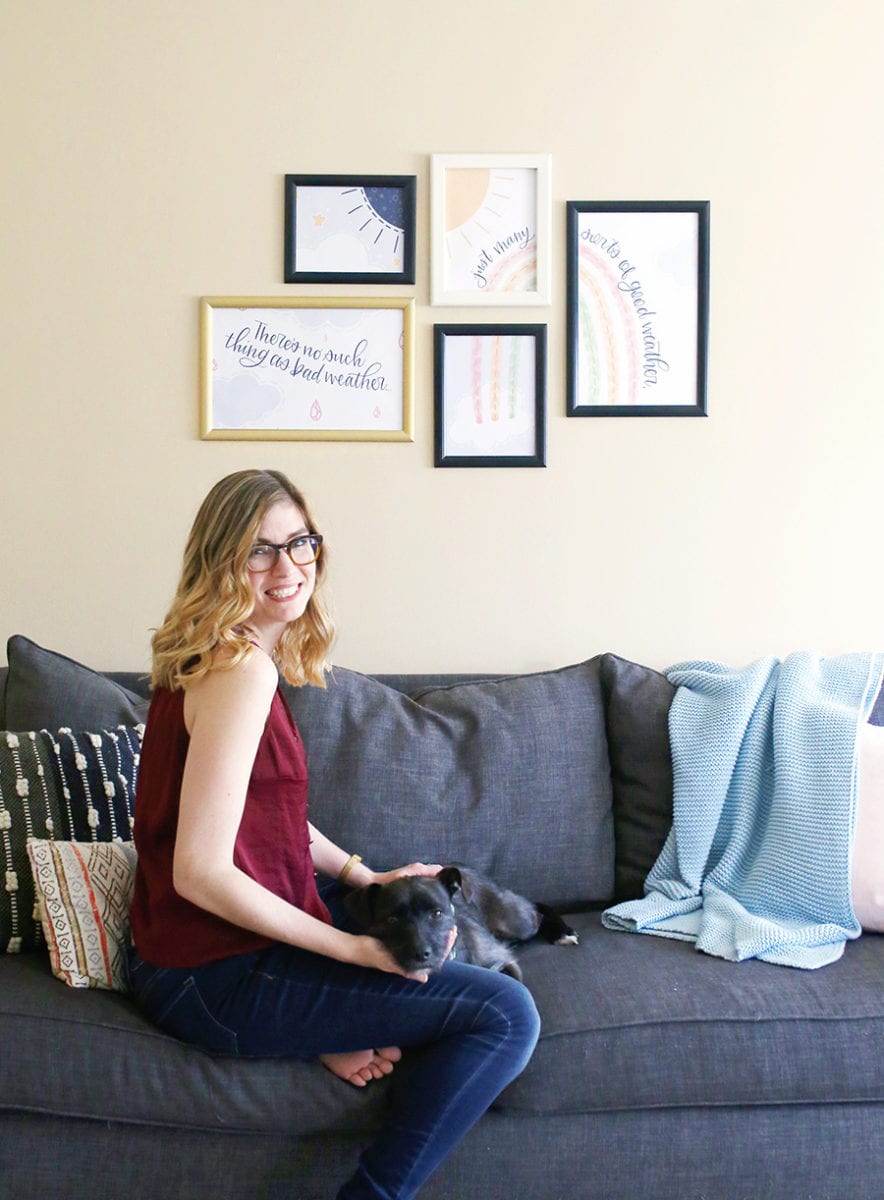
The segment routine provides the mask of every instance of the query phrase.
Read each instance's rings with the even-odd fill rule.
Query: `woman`
[[[322,543],[302,494],[279,472],[248,470],[221,479],[202,504],[188,539],[180,584],[169,614],[153,639],[153,695],[141,757],[135,836],[139,859],[131,918],[134,946],[128,959],[133,994],[145,1013],[164,1030],[204,1049],[252,1057],[317,1058],[336,1075],[358,1087],[391,1073],[404,1048],[413,1048],[417,1062],[395,1093],[389,1126],[362,1155],[356,1172],[338,1193],[339,1200],[411,1197],[530,1058],[540,1029],[530,993],[509,977],[453,961],[433,975],[406,975],[377,940],[336,927],[317,890],[314,871],[356,888],[410,874],[433,874],[440,867],[418,863],[379,873],[323,836],[306,819],[307,774],[304,749],[278,686],[280,671],[290,683],[322,685],[332,628],[316,588],[323,575]]]

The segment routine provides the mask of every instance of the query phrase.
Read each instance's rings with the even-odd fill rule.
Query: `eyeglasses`
[[[246,565],[251,572],[259,573],[268,571],[275,567],[278,561],[280,552],[285,552],[294,565],[305,566],[316,561],[320,554],[323,541],[322,535],[313,533],[298,536],[283,544],[274,544],[266,542],[255,543],[248,556]]]

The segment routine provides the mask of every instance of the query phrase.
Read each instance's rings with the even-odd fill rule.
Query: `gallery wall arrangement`
[[[201,302],[200,427],[204,439],[413,441],[414,433],[414,296],[327,296],[319,291],[315,297],[204,297]],[[706,388],[709,290],[709,201],[598,201],[566,201],[567,417],[706,416]],[[549,154],[438,154],[431,156],[430,231],[431,305],[452,308],[542,308],[552,304],[551,165]],[[547,324],[472,321],[434,324],[434,462],[437,467],[546,467]],[[283,282],[363,287],[415,284],[417,176],[286,174]]]

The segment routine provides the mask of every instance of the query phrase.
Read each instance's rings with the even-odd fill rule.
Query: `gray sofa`
[[[884,1149],[884,938],[868,934],[849,944],[841,961],[817,971],[799,971],[753,961],[735,964],[699,954],[687,943],[605,930],[599,912],[609,901],[636,897],[669,828],[672,786],[666,720],[673,689],[658,673],[608,654],[559,671],[497,678],[371,677],[336,668],[327,691],[309,688],[286,692],[309,753],[312,819],[326,834],[378,867],[423,858],[466,861],[541,901],[564,907],[582,940],[576,949],[533,945],[521,954],[525,978],[537,1001],[544,1028],[534,1058],[425,1189],[426,1200],[875,1200],[882,1195]],[[208,1055],[158,1033],[120,992],[67,988],[52,976],[45,947],[0,956],[0,1177],[3,1194],[66,1200],[93,1194],[107,1200],[322,1199],[333,1195],[383,1115],[396,1077],[360,1091],[346,1087],[315,1063],[246,1061]],[[21,638],[11,638],[1,684],[0,729],[102,728],[143,718],[145,683],[132,675],[104,676]]]

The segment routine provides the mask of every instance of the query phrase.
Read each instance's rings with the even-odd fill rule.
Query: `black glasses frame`
[[[294,566],[302,566],[310,565],[318,560],[324,539],[322,535],[314,533],[299,535],[282,544],[278,544],[261,541],[253,549],[257,547],[275,551],[272,560],[267,566],[255,567],[247,559],[247,569],[253,573],[265,573],[271,570],[277,565],[280,553],[285,552]],[[315,552],[313,558],[305,562],[299,562],[293,557],[292,548],[299,542],[310,542]]]

